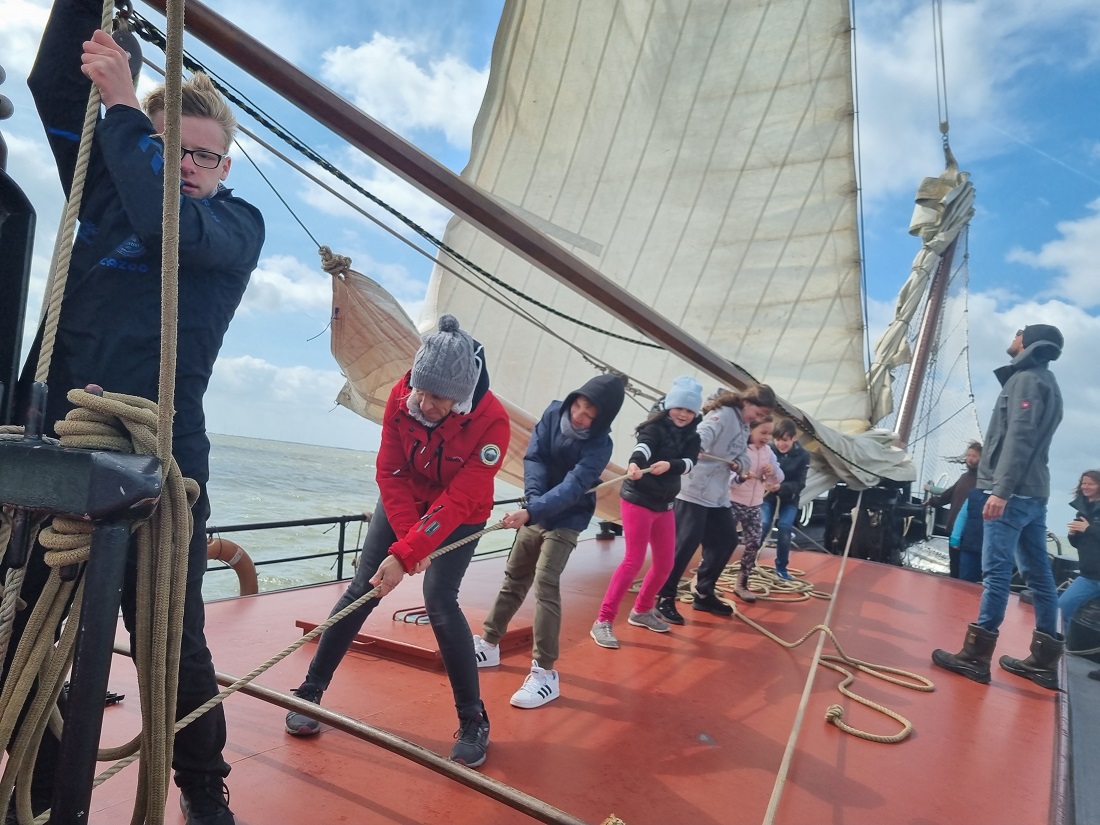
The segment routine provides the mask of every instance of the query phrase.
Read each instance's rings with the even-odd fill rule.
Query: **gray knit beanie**
[[[471,398],[478,380],[481,367],[475,356],[476,347],[470,335],[459,328],[459,322],[453,315],[444,314],[438,320],[438,332],[423,335],[421,345],[414,359],[410,379],[412,388],[461,402]]]

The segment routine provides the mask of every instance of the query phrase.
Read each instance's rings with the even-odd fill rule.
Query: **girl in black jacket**
[[[673,565],[675,548],[675,523],[673,505],[680,488],[680,480],[698,461],[700,441],[696,431],[702,399],[702,386],[690,376],[681,376],[674,381],[661,409],[652,415],[637,429],[638,441],[630,458],[628,477],[621,489],[623,530],[626,547],[624,558],[613,575],[591,634],[598,645],[614,649],[620,647],[611,627],[623,597],[645,560],[647,547],[652,547],[653,561],[627,620],[630,624],[659,632],[668,632],[669,626],[654,608],[658,590],[665,581]]]

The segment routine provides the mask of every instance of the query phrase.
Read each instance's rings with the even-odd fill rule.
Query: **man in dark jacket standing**
[[[1054,581],[1046,549],[1046,508],[1050,485],[1048,464],[1050,443],[1063,415],[1061,391],[1047,364],[1061,356],[1064,340],[1058,328],[1040,323],[1018,331],[1008,351],[1013,361],[995,372],[1002,386],[987,432],[985,448],[978,470],[977,487],[990,493],[983,510],[984,526],[982,557],[984,590],[977,622],[969,626],[962,650],[956,655],[940,649],[933,651],[933,663],[985,685],[990,681],[990,663],[1007,606],[1014,557],[1026,583],[1034,595],[1035,629],[1028,658],[1000,657],[1001,667],[1051,690],[1058,689],[1058,666],[1066,643],[1058,631],[1058,605]]]
[[[976,487],[978,467],[981,459],[983,448],[980,442],[974,441],[969,444],[965,454],[966,471],[959,477],[953,485],[940,493],[928,496],[925,502],[926,506],[937,508],[950,504],[946,527],[946,532],[950,537],[959,513],[971,490]],[[949,574],[951,578],[960,578],[960,552],[958,546],[949,546]],[[924,488],[926,492],[930,492],[930,484],[925,484]]]
[[[474,653],[479,668],[500,664],[499,642],[533,583],[536,599],[533,629],[533,660],[530,674],[510,700],[513,707],[536,708],[560,696],[558,673],[554,668],[558,656],[561,615],[560,578],[580,533],[589,525],[595,510],[596,494],[588,492],[596,484],[611,457],[613,446],[609,430],[624,400],[624,383],[615,375],[596,376],[560,402],[554,400],[544,412],[533,433],[524,458],[525,507],[504,517],[505,526],[519,530],[507,562],[503,585],[484,623],[483,636],[474,638]]]

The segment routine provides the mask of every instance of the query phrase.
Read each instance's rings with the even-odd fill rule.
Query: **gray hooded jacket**
[[[701,452],[735,462],[739,471],[750,465],[747,450],[749,427],[744,425],[739,408],[731,406],[722,406],[705,414],[697,429],[701,444]],[[730,507],[729,482],[731,467],[727,462],[700,457],[700,461],[683,479],[678,499],[708,507]]]
[[[1049,450],[1053,436],[1063,416],[1063,401],[1057,381],[1047,364],[1060,355],[1061,349],[1051,342],[1042,340],[1033,343],[1013,358],[1010,364],[994,371],[1002,386],[986,434],[985,445],[978,471],[977,487],[1005,499],[1013,495],[1048,498],[1050,489]]]

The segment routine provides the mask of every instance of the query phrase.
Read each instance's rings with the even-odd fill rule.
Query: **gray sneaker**
[[[670,624],[659,615],[655,609],[651,609],[640,614],[631,609],[628,618],[628,623],[635,626],[643,627],[655,632],[666,633],[670,631]]]
[[[312,736],[320,732],[321,724],[318,720],[304,713],[291,710],[285,717],[285,729],[287,733],[296,736]],[[293,696],[319,705],[322,694],[321,690],[314,688],[303,686],[293,691]]]
[[[612,626],[611,622],[603,622],[597,621],[593,625],[590,631],[590,635],[598,646],[610,649],[618,649],[620,645],[612,630]]]

